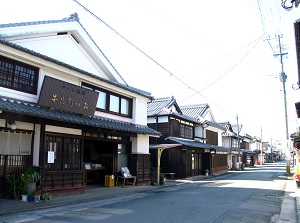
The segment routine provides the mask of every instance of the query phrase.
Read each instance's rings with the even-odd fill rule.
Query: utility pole
[[[287,105],[286,92],[286,88],[285,84],[286,82],[287,76],[284,71],[283,60],[283,56],[286,55],[287,55],[287,53],[283,53],[282,50],[281,40],[282,36],[278,35],[278,42],[279,50],[279,54],[274,55],[276,56],[280,56],[281,70],[280,76],[280,80],[283,84],[283,91],[284,103],[285,117],[285,121],[286,139],[286,158],[287,156],[286,165],[286,172],[289,173],[290,173],[290,163],[289,156],[290,158],[289,151],[289,141],[288,124]]]
[[[239,165],[238,168],[239,170],[242,169],[241,166],[241,162],[240,149],[241,151],[240,144],[240,132],[242,127],[240,128],[238,120],[238,115],[236,115],[237,123],[237,130],[238,144],[237,143],[238,149],[238,161]]]
[[[238,168],[240,170],[241,169],[240,166],[240,149],[239,134],[239,126],[238,119],[238,115],[236,115],[237,123],[237,131],[238,141],[237,145],[238,149],[238,158],[237,162],[238,160],[238,166],[239,164]]]
[[[272,141],[272,137],[271,139],[270,147],[271,151],[271,161],[273,164],[273,152]]]
[[[263,165],[263,145],[262,132],[262,126],[261,128],[261,165]]]

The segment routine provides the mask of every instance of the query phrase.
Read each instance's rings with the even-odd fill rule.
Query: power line
[[[259,2],[259,0],[257,0],[258,9],[259,9],[261,23],[263,31],[263,33],[267,38],[267,34],[266,33],[264,20],[265,20],[263,16],[261,6]],[[270,42],[268,39],[268,38],[266,39],[270,47],[273,52],[273,56],[275,53],[275,51]]]
[[[189,89],[193,90],[193,91],[197,92],[197,90],[193,88],[189,85],[183,81],[155,60],[138,47],[135,45],[121,34],[105,22],[80,3],[76,0],[72,0],[75,2],[82,8],[91,15],[95,18],[101,22],[116,34],[124,40],[129,44],[134,47],[137,51],[141,53],[153,62],[160,67],[165,71],[171,76],[181,83]],[[204,98],[209,101],[206,97],[199,92],[197,94],[201,95]],[[215,103],[214,104],[217,106]]]
[[[183,101],[197,94],[198,94],[205,89],[212,85],[225,76],[236,67],[250,54],[259,43],[261,41],[257,42],[253,48],[243,57],[232,67],[216,80],[204,88],[201,88],[203,89],[197,91],[193,94],[181,100],[182,101]],[[261,37],[257,40],[261,40],[263,38]]]
[[[82,8],[91,15],[95,18],[101,22],[116,34],[124,40],[133,47],[139,52],[141,53],[150,60],[165,71],[171,76],[172,76],[179,81],[185,85],[189,87],[189,86],[182,81],[175,75],[159,63],[154,59],[151,57],[141,49],[130,41],[120,33],[109,25],[104,21],[88,9],[76,0],[72,0],[75,2]]]

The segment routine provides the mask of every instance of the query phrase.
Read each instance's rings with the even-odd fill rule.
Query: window
[[[122,98],[121,101],[121,114],[123,114],[128,115],[129,113],[129,100]]]
[[[31,155],[31,149],[32,133],[28,133],[26,132],[22,133],[12,132],[7,132],[1,131],[0,134],[0,154],[9,155]]]
[[[232,138],[232,147],[234,148],[238,148],[238,140],[234,138]]]
[[[39,68],[11,59],[1,56],[0,57],[0,86],[11,89],[21,91],[27,93],[33,94],[37,94],[37,87],[39,71]]]
[[[129,157],[128,153],[129,155],[128,149],[125,144],[118,144],[118,171],[121,171],[121,167],[128,167],[129,164],[128,159],[129,161],[128,155]]]
[[[100,94],[99,95],[97,103],[97,108],[104,109],[105,109],[106,105],[106,93],[101,91],[96,91]]]
[[[185,138],[187,138],[192,139],[193,137],[193,127],[182,124],[180,124],[180,137]]]
[[[132,117],[132,99],[127,98],[123,96],[115,94],[106,90],[101,89],[91,85],[90,84],[82,83],[82,86],[89,89],[96,91],[100,94],[99,95],[97,103],[97,107],[96,109],[110,113],[118,114],[122,116]]]
[[[109,111],[116,112],[116,113],[119,112],[119,97],[112,95],[110,95],[110,98]]]
[[[78,170],[82,170],[82,164],[81,159],[82,155],[81,142],[81,138],[73,136],[66,136],[47,134],[46,137],[46,147],[44,155],[45,165],[45,170],[50,171],[59,171]],[[54,163],[47,163],[48,151],[54,151]]]

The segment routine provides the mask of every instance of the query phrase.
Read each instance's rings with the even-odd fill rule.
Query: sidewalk
[[[110,187],[106,187],[95,185],[88,185],[87,188],[83,194],[66,195],[56,196],[52,199],[48,201],[34,202],[28,202],[4,199],[0,199],[0,216],[4,215],[24,212],[29,211],[38,210],[57,207],[69,205],[76,204],[83,202],[87,202],[106,199],[134,194],[137,193],[141,193],[153,190],[174,186],[181,184],[175,181],[167,181],[166,185],[163,185],[159,187],[150,185],[142,186],[126,186],[123,188],[122,186]]]
[[[148,191],[162,189],[169,187],[175,186],[193,181],[197,181],[210,178],[222,178],[227,176],[232,173],[239,173],[235,171],[231,172],[223,175],[215,176],[199,176],[183,180],[175,181],[177,180],[168,180],[166,184],[158,187],[149,185],[143,186],[126,186],[123,188],[122,186],[112,187],[106,187],[93,185],[88,187],[84,194],[58,196],[48,201],[36,202],[27,202],[12,200],[0,199],[0,216],[9,214],[20,213],[28,211],[38,210],[57,207],[81,203],[82,202],[88,202],[92,201],[108,199],[123,196],[147,192]],[[300,218],[300,198],[300,189],[297,189],[291,173],[286,176],[287,184],[286,183],[285,193],[282,204],[280,216],[272,222],[277,222],[281,223],[292,222],[298,223]]]
[[[300,198],[299,200],[300,193],[300,189],[297,188],[295,182],[293,178],[293,174],[292,172],[286,176],[287,182],[284,195],[283,200],[281,207],[281,210],[279,218],[276,222],[283,223],[289,222],[293,222],[297,223],[300,222],[299,207],[300,209]]]

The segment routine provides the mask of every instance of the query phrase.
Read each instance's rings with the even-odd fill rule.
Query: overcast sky
[[[282,50],[289,54],[284,59],[284,70],[289,79],[286,83],[289,127],[289,133],[295,132],[298,124],[294,103],[300,101],[299,90],[292,90],[292,85],[297,83],[297,69],[294,34],[294,22],[300,18],[300,7],[289,11],[284,10],[281,6],[281,0],[231,0],[227,1],[177,0],[112,0],[108,1],[100,0],[95,1],[87,0],[53,0],[49,1],[37,0],[1,0],[1,6],[0,23],[21,22],[40,20],[60,19],[66,17],[72,13],[77,12],[81,22],[129,85],[136,87],[149,92],[156,98],[174,96],[180,105],[208,103],[217,122],[226,122],[237,123],[236,116],[243,126],[242,130],[250,135],[260,137],[262,128],[263,141],[267,141],[279,139],[285,139],[285,121],[282,85],[278,77],[281,71],[280,58],[272,56],[279,53],[278,40],[281,35]],[[82,9],[77,2],[86,7],[90,12]]]

